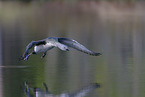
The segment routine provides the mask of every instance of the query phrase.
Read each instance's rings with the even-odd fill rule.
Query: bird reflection
[[[26,81],[24,84],[24,93],[25,93],[27,97],[34,97],[34,96],[30,94],[30,86]]]
[[[100,84],[96,83],[91,84],[85,87],[84,87],[81,89],[73,93],[62,93],[58,95],[55,95],[50,92],[49,91],[47,86],[44,82],[43,85],[45,89],[46,90],[43,90],[39,88],[33,88],[34,91],[32,96],[30,93],[30,89],[31,90],[33,89],[29,87],[31,86],[27,83],[25,83],[25,90],[24,91],[27,97],[34,97],[35,94],[35,97],[84,97],[85,96],[90,92],[96,89],[96,88],[100,88]]]

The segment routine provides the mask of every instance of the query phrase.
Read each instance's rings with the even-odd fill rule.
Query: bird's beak
[[[66,51],[71,51],[68,49],[66,49]]]

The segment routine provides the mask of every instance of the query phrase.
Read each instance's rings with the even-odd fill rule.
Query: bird
[[[70,51],[69,47],[73,48],[77,50],[85,53],[90,55],[97,56],[101,55],[101,53],[97,53],[90,50],[75,40],[67,38],[57,37],[48,37],[48,38],[36,41],[31,41],[26,47],[24,54],[21,56],[19,60],[28,60],[29,56],[33,54],[37,54],[42,53],[44,54],[40,57],[43,58],[44,58],[48,50],[50,50],[55,47],[57,47],[63,51]],[[29,54],[29,50],[33,47],[34,47],[33,51],[30,53]]]

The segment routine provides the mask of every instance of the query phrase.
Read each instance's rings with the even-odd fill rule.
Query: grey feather
[[[99,53],[97,53],[90,50],[86,48],[86,47],[74,40],[66,38],[50,37],[47,38],[42,40],[37,41],[33,41],[28,44],[25,51],[23,55],[20,59],[21,60],[27,60],[30,55],[33,54],[37,54],[42,52],[46,53],[46,52],[54,47],[58,47],[60,49],[64,51],[69,51],[68,47],[71,47],[85,53],[95,56],[102,55]],[[29,49],[33,48],[31,47],[34,47],[34,51],[33,52],[29,54]]]
[[[29,52],[29,48],[30,50],[33,46],[37,45],[46,44],[45,40],[41,40],[37,41],[31,41],[27,46],[25,51],[23,55],[19,60],[23,60],[24,58],[28,56]]]
[[[58,41],[61,43],[73,48],[85,53],[96,56],[101,55],[100,53],[97,53],[90,50],[86,48],[86,47],[74,40],[66,38],[58,38]]]

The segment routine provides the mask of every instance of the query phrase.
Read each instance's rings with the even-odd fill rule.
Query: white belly
[[[41,53],[42,52],[46,52],[54,47],[52,43],[48,43],[44,45],[35,46],[34,48],[34,52],[37,54]]]

